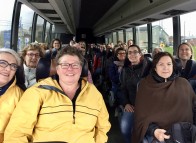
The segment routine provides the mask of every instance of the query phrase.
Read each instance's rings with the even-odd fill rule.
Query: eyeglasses
[[[28,53],[25,55],[29,55],[27,56],[31,57],[35,56],[36,58],[40,57],[39,53],[34,54],[32,53]]]
[[[135,51],[137,50],[133,51],[128,51],[128,53],[129,55],[134,54],[135,55],[139,53],[139,51]]]
[[[125,55],[127,53],[118,53],[118,55]]]
[[[81,65],[80,63],[70,63],[72,64],[66,63],[58,63],[58,65],[61,65],[62,70],[63,69],[68,69],[70,67],[73,69],[78,69],[82,66]]]
[[[18,67],[18,65],[14,63],[9,64],[7,61],[3,60],[0,60],[0,67],[1,67],[5,68],[9,65],[11,70],[16,71]]]

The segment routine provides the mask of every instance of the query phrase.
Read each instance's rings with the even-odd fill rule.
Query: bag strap
[[[59,92],[64,95],[66,95],[63,91],[53,86],[45,85],[39,85],[38,88],[47,89],[48,90],[52,90],[58,92]]]

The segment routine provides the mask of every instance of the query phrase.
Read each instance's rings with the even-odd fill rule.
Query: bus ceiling
[[[91,29],[95,36],[103,35],[104,33],[113,31],[116,29],[124,29],[124,27],[133,27],[137,25],[142,25],[151,22],[186,13],[196,10],[196,0],[18,0],[25,4],[35,11],[38,14],[56,26],[58,31],[63,31],[68,34],[76,34],[77,29]]]

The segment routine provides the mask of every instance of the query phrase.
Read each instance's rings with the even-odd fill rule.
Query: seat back
[[[182,72],[182,64],[180,60],[181,59],[175,58],[174,58],[176,66],[175,65],[174,71],[176,74],[181,76]]]
[[[142,71],[141,72],[141,76],[142,78],[148,75],[149,74],[152,67],[152,58],[148,57],[144,57]]]
[[[52,59],[44,58],[40,58],[40,59],[37,65],[36,70],[36,80],[37,82],[42,79],[49,77],[56,74],[56,64],[54,60]]]
[[[189,79],[196,78],[196,61],[195,61],[191,59],[187,61],[184,71],[183,76],[184,78]]]

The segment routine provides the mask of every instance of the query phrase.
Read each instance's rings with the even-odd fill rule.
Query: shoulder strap
[[[53,86],[45,85],[39,85],[38,88],[47,89],[48,90],[52,90],[58,92],[59,92],[64,95],[65,95],[65,93],[57,88]]]

